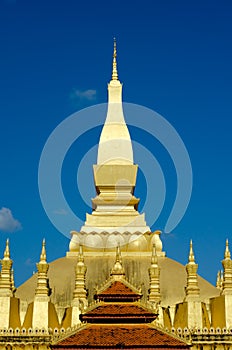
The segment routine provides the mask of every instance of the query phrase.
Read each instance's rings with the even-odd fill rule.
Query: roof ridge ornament
[[[118,244],[116,248],[116,256],[115,263],[111,271],[111,276],[116,277],[121,277],[125,276],[125,271],[122,264],[122,259],[120,245]]]

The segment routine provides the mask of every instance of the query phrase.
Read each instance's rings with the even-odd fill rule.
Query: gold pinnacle
[[[43,239],[42,245],[42,249],[40,257],[40,262],[46,262],[46,252],[45,243],[45,239]]]
[[[83,247],[80,243],[79,247],[78,260],[78,262],[84,262],[83,249]]]
[[[158,261],[157,257],[156,248],[155,244],[153,244],[152,251],[152,256],[151,263],[152,265],[156,264],[157,266]]]
[[[114,44],[113,59],[113,63],[112,76],[112,80],[118,80],[117,65],[117,59],[116,61],[117,55],[116,39],[115,37],[114,40]]]
[[[7,239],[6,242],[6,247],[4,253],[4,260],[6,260],[10,259],[10,255],[9,244],[9,239]]]
[[[117,245],[116,250],[116,262],[120,262],[118,263],[122,262],[119,260],[121,260],[120,257],[121,253],[120,255],[120,245]]]
[[[226,259],[230,259],[231,257],[230,251],[229,248],[229,243],[227,238],[226,242],[226,246],[224,258]]]
[[[189,259],[189,263],[195,263],[195,259],[193,249],[193,244],[191,239],[190,242],[190,246]]]

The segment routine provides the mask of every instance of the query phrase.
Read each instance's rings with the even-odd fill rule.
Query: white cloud
[[[93,101],[96,100],[96,90],[92,89],[85,90],[73,89],[73,90],[70,95],[71,99],[80,101],[83,100]]]
[[[0,210],[0,231],[4,232],[8,232],[11,233],[19,230],[22,229],[22,226],[20,222],[14,218],[10,209],[8,208],[2,207]]]

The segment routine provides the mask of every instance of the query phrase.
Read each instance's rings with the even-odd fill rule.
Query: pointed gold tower
[[[82,311],[86,309],[88,304],[87,297],[87,292],[85,284],[85,281],[87,268],[84,261],[83,250],[83,248],[81,244],[79,247],[79,251],[77,259],[77,263],[75,269],[75,286],[73,294],[73,298],[71,306],[71,325],[72,327],[77,325],[81,322],[79,317]]]
[[[198,266],[195,262],[195,258],[194,256],[192,240],[190,242],[190,247],[188,263],[186,266],[187,277],[186,296],[186,300],[194,299],[198,300],[199,298],[200,292],[198,284],[198,279],[197,274]]]
[[[227,295],[225,294],[229,294],[232,295],[232,265],[231,254],[229,248],[229,243],[227,238],[226,242],[226,246],[225,250],[224,259],[222,262],[223,268],[223,273],[222,290],[222,294]]]
[[[37,283],[37,287],[35,292],[35,296],[37,299],[42,298],[48,299],[46,298],[49,296],[50,290],[48,283],[48,279],[47,274],[49,267],[49,266],[46,260],[46,255],[45,240],[43,240],[42,244],[42,248],[41,252],[40,259],[39,263],[35,264],[37,265],[38,272]]]
[[[160,269],[158,265],[158,259],[156,251],[155,245],[153,245],[152,256],[151,261],[151,265],[148,271],[149,273],[149,277],[150,281],[149,286],[149,290],[148,299],[150,303],[154,303],[155,304],[160,303],[161,299],[160,288]]]
[[[95,165],[95,169],[107,165],[133,165],[133,153],[132,144],[130,136],[124,117],[122,102],[122,85],[118,79],[117,64],[116,58],[117,58],[116,42],[114,39],[113,67],[112,70],[112,79],[108,85],[108,107],[107,116],[101,134],[98,149],[97,168]],[[137,171],[137,165],[136,168]]]
[[[217,285],[221,292],[219,297],[213,298],[211,303],[212,317],[212,325],[215,327],[221,327],[221,328],[225,327],[229,330],[232,326],[232,263],[231,256],[228,239],[227,239],[225,248],[224,259],[222,260],[223,272],[220,277],[219,273],[218,281]]]
[[[111,271],[110,275],[114,277],[114,279],[119,280],[124,277],[125,277],[125,271],[122,264],[122,259],[121,255],[120,246],[117,246],[116,251],[116,258],[115,263]]]
[[[33,305],[32,326],[34,328],[41,328],[48,329],[49,325],[49,308],[50,296],[49,298],[50,292],[49,283],[47,273],[48,273],[49,265],[46,260],[46,254],[45,239],[42,243],[42,248],[39,263],[36,264],[38,272],[37,279],[37,286],[35,292],[35,296]]]
[[[84,308],[87,304],[87,292],[85,286],[85,277],[87,269],[85,264],[84,261],[83,251],[83,247],[80,245],[76,268],[75,269],[75,288],[73,294],[73,300],[78,300],[82,303],[83,303]]]
[[[70,251],[77,249],[79,244],[96,249],[115,249],[119,244],[122,248],[134,241],[138,238],[146,233],[150,233],[150,229],[145,222],[144,214],[140,214],[137,210],[139,199],[134,196],[138,166],[134,165],[132,144],[129,132],[124,117],[122,101],[122,85],[118,78],[116,41],[114,39],[112,78],[108,86],[108,107],[106,119],[101,134],[98,149],[97,164],[93,166],[94,174],[94,179],[97,196],[92,201],[92,205],[93,209],[92,214],[87,214],[85,223],[79,232],[72,231],[73,238],[70,245]]]
[[[20,326],[19,312],[19,299],[15,298],[14,294],[15,294],[16,289],[14,285],[14,280],[13,276],[12,267],[13,262],[10,257],[9,239],[7,239],[6,243],[6,247],[4,252],[4,256],[1,262],[0,285],[0,329],[7,328],[14,326]]]
[[[2,260],[1,261],[1,267],[0,288],[0,295],[7,296],[13,296],[12,279],[12,266],[13,262],[10,257],[9,240],[7,239],[6,243],[6,247],[4,252],[4,256]]]

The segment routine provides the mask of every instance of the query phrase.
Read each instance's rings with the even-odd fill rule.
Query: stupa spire
[[[49,265],[46,260],[46,255],[45,238],[42,243],[42,248],[41,252],[40,259],[39,263],[35,264],[37,265],[38,274],[37,279],[37,286],[35,294],[36,297],[40,297],[49,296],[50,294],[50,290],[49,286],[47,273],[49,268]]]
[[[43,328],[48,329],[49,325],[49,306],[51,290],[49,286],[48,272],[49,266],[46,260],[46,251],[45,238],[42,242],[42,247],[40,257],[40,261],[36,264],[38,272],[37,277],[37,286],[35,292],[35,296],[33,306],[32,328]]]
[[[75,270],[75,288],[73,294],[73,300],[77,300],[81,301],[86,307],[87,302],[86,295],[87,297],[87,292],[85,286],[85,277],[87,269],[87,268],[84,262],[83,249],[82,245],[79,245],[79,250],[76,267]]]
[[[186,296],[185,300],[194,299],[198,299],[200,295],[200,290],[198,284],[197,269],[198,271],[198,264],[195,263],[195,259],[193,249],[193,244],[191,239],[190,243],[189,260],[187,265],[186,266],[187,277]]]
[[[116,38],[114,38],[114,44],[113,59],[112,75],[112,80],[118,80],[117,64],[117,53]]]
[[[192,264],[195,264],[195,259],[193,249],[193,244],[191,239],[190,241],[190,245],[189,258],[188,262]]]
[[[75,269],[75,285],[73,295],[72,305],[71,326],[75,326],[80,323],[80,318],[79,318],[81,310],[82,310],[86,309],[88,304],[87,297],[87,292],[85,282],[86,284],[86,277],[85,279],[87,268],[84,261],[83,249],[82,245],[79,245],[79,250],[77,259],[77,263]]]
[[[107,115],[101,135],[99,144],[98,153],[98,158],[97,163],[102,165],[103,164],[133,164],[133,153],[131,140],[129,132],[127,126],[125,122],[122,103],[122,85],[118,79],[117,64],[117,52],[116,41],[114,38],[113,61],[112,74],[112,78],[108,86],[108,108]]]
[[[9,239],[7,239],[6,242],[6,247],[4,253],[4,260],[9,260],[10,258],[9,242]]]
[[[139,199],[134,196],[138,166],[134,164],[132,143],[129,131],[125,121],[122,100],[122,85],[118,78],[116,57],[117,57],[116,41],[114,41],[113,66],[112,78],[108,85],[108,103],[107,114],[100,138],[98,147],[97,164],[93,165],[94,175],[94,180],[96,191],[96,197],[92,199],[92,206],[93,210],[91,214],[87,214],[85,224],[81,227],[80,232],[72,231],[72,239],[70,245],[70,250],[76,252],[80,243],[93,248],[115,248],[120,241],[122,247],[135,239],[145,233],[150,232],[150,227],[147,226],[144,214],[138,213],[138,207]]]
[[[160,286],[160,269],[158,265],[158,259],[155,244],[153,244],[152,252],[151,263],[149,270],[149,279],[150,277],[149,291],[148,300],[152,303],[158,303],[161,301]]]
[[[43,239],[42,244],[42,248],[40,258],[40,262],[45,262],[46,264],[46,252],[45,243],[45,239]]]
[[[231,254],[229,248],[229,243],[227,238],[226,243],[226,245],[224,257],[226,259],[230,259],[231,258]]]
[[[125,272],[122,264],[122,260],[120,246],[118,245],[116,249],[116,258],[114,266],[111,271],[111,276],[118,278],[116,277],[119,277],[120,278],[125,276]]]
[[[0,295],[7,296],[11,296],[13,295],[12,280],[12,273],[11,271],[13,262],[10,257],[9,239],[7,239],[4,254],[3,260],[2,258],[1,263],[2,270],[1,268],[0,283]]]
[[[12,317],[17,318],[16,313],[13,315],[12,311],[12,307],[11,300],[13,299],[15,290],[12,273],[12,266],[13,262],[10,257],[10,255],[9,240],[7,239],[3,258],[4,259],[0,260],[1,265],[0,282],[0,329],[4,328],[9,329],[11,323]]]
[[[222,262],[223,268],[223,275],[222,290],[222,294],[232,294],[232,265],[231,254],[229,248],[229,243],[227,238],[226,242],[226,246],[225,250],[224,259]]]

